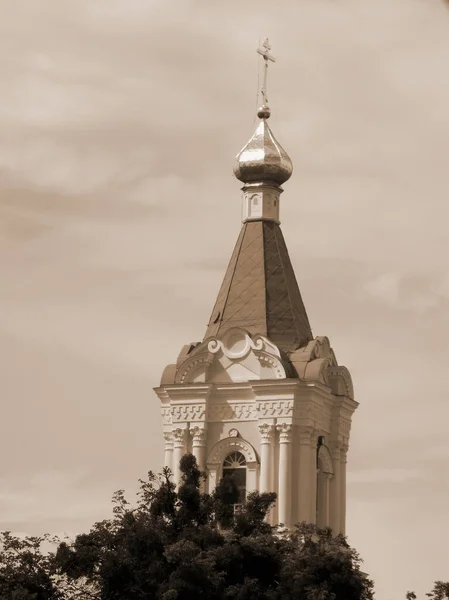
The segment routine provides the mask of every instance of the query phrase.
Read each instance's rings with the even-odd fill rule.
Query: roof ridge
[[[279,243],[277,235],[276,228],[274,228],[274,236],[283,274],[285,286],[286,287],[289,300],[289,304],[291,308],[293,317],[295,324],[296,333],[300,339],[298,328],[298,323],[296,317],[291,295],[290,290],[290,286],[288,285],[284,263],[279,247]],[[283,240],[285,249],[289,258],[288,251],[286,247],[285,240]],[[291,259],[290,262],[291,265]]]

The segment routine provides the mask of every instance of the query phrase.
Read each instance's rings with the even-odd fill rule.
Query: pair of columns
[[[275,488],[275,484],[273,476],[275,471],[274,466],[274,438],[275,428],[279,433],[279,458],[278,481],[278,521],[286,526],[290,526],[291,516],[292,487],[292,425],[285,423],[274,425],[264,423],[258,426],[261,434],[261,457],[259,490],[261,493],[272,492]]]
[[[345,532],[346,501],[346,447],[335,446],[332,453],[333,475],[324,472],[320,478],[320,486],[318,490],[317,447],[317,437],[314,431],[300,429],[298,433],[299,439],[298,461],[292,464],[292,425],[285,423],[274,425],[264,423],[258,426],[261,436],[261,456],[259,492],[270,492],[278,488],[278,522],[288,527],[294,523],[303,521],[315,524],[318,511],[320,526],[330,525],[335,533]],[[274,436],[276,429],[279,435],[278,469],[275,469]],[[296,505],[296,514],[292,514],[292,509]],[[273,480],[277,470],[278,481]]]
[[[186,454],[188,446],[191,445],[192,453],[196,459],[199,469],[204,471],[206,458],[205,454],[206,450],[206,434],[205,429],[198,426],[195,426],[190,429],[182,428],[176,428],[169,432],[164,432],[165,446],[165,453],[164,462],[165,466],[170,468],[173,474],[173,481],[177,487],[181,481],[180,462],[182,457]]]
[[[272,492],[276,487],[273,475],[276,471],[274,467],[274,446],[273,442],[275,430],[279,432],[279,452],[277,493],[278,522],[288,527],[292,526],[293,522],[305,521],[314,523],[316,511],[316,474],[316,437],[309,431],[299,431],[299,453],[298,460],[299,464],[295,464],[295,473],[293,472],[292,455],[292,443],[293,425],[286,423],[276,425],[262,424],[258,426],[261,434],[261,449],[260,492]],[[297,514],[293,516],[292,511],[297,496]],[[292,488],[295,483],[297,489]]]

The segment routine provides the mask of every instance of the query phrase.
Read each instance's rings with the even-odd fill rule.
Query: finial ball
[[[262,105],[259,109],[257,114],[260,119],[267,119],[270,117],[271,113],[271,112],[268,106],[264,105]]]

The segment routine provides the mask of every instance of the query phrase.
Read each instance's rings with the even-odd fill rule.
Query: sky
[[[124,488],[132,500],[140,478],[162,466],[163,450],[159,404],[153,391],[166,364],[175,362],[182,345],[201,340],[240,227],[240,186],[232,173],[234,157],[254,131],[260,61],[255,48],[268,35],[277,64],[270,66],[268,94],[272,111],[271,129],[292,158],[295,173],[285,185],[281,203],[282,227],[314,334],[328,336],[340,363],[350,368],[360,406],[354,415],[348,459],[347,537],[364,559],[364,569],[375,581],[377,600],[396,600],[413,588],[422,599],[436,579],[448,580],[447,549],[449,478],[448,402],[449,274],[448,192],[449,186],[449,12],[440,0],[302,0],[298,1],[126,0],[0,0],[0,385],[2,434],[0,438],[0,528],[23,534],[54,533],[76,535],[110,514],[112,492]]]

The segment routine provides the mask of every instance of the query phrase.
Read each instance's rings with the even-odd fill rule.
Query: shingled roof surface
[[[204,339],[222,334],[231,327],[242,327],[252,334],[262,334],[288,354],[313,339],[309,322],[281,230],[278,224],[272,221],[250,221],[243,225],[218,295]]]

